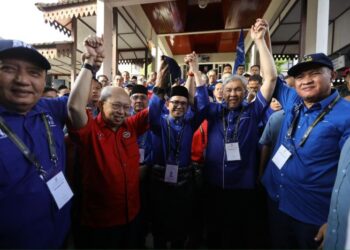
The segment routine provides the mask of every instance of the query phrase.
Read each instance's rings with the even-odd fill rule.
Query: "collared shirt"
[[[14,143],[10,140],[4,132],[0,130],[0,248],[38,248],[45,249],[62,247],[70,226],[70,202],[59,210],[45,182],[40,178],[36,169],[24,156]],[[35,154],[41,164],[48,173],[50,178],[60,170],[65,171],[65,150],[63,129],[67,115],[67,97],[49,99],[41,98],[31,111],[25,115],[21,115],[9,112],[0,105],[0,114],[8,125],[14,132],[26,145],[31,152]],[[50,154],[45,125],[42,119],[41,113],[45,113],[53,135],[58,156],[57,168],[55,168],[53,163],[50,159]]]
[[[187,112],[183,118],[179,119],[174,119],[167,115],[161,115],[162,113],[165,101],[160,99],[157,95],[153,95],[149,104],[150,115],[149,113],[150,126],[152,133],[152,147],[153,145],[152,163],[164,166],[167,164],[174,164],[181,168],[188,167],[191,160],[191,149],[193,133],[199,126],[203,120],[203,116],[201,114],[202,109],[205,107],[208,100],[207,92],[205,87],[197,87],[197,95],[202,97],[197,99],[197,112]],[[170,128],[170,148],[169,145],[168,121]],[[177,151],[179,151],[178,157],[176,157]]]
[[[262,135],[259,141],[260,145],[267,145],[271,147],[273,151],[273,149],[276,143],[284,117],[285,112],[283,111],[285,110],[280,110],[273,113],[268,120]]]
[[[152,136],[150,131],[148,129],[146,132],[137,138],[137,142],[140,149],[144,149],[144,161],[141,163],[144,164],[148,164],[151,162],[152,146]]]
[[[350,249],[350,139],[348,139],[344,145],[341,152],[336,180],[332,193],[331,203],[330,208],[328,219],[328,224],[326,236],[325,238],[324,249],[331,250],[340,249],[338,250],[346,249]]]
[[[69,129],[70,136],[78,145],[78,150],[80,158],[82,181],[82,224],[91,227],[102,228],[125,224],[133,220],[138,213],[140,208],[139,197],[139,149],[137,143],[137,137],[144,133],[148,128],[148,108],[132,116],[127,118],[121,126],[115,131],[109,128],[100,114],[93,120],[90,113],[88,122],[84,127],[77,130]]]
[[[148,129],[145,133],[139,136],[138,135],[137,141],[139,148],[144,150],[144,158],[143,162],[139,162],[142,164],[150,164],[151,162],[152,144],[152,137],[150,129],[149,131]],[[133,110],[132,109],[132,114],[134,115],[138,114]]]
[[[301,140],[307,129],[315,120],[318,115],[338,96],[338,92],[333,90],[330,96],[315,104],[309,109],[304,106],[301,97],[298,96],[295,90],[284,85],[282,80],[278,79],[275,93],[277,94],[276,98],[280,101],[285,111],[285,118],[283,121],[280,133],[272,157],[282,144],[293,154],[286,162],[281,170],[270,160],[264,174],[262,181],[271,199],[275,201],[279,202],[279,209],[290,216],[303,222],[315,225],[321,225],[326,222],[327,218],[330,201],[331,191],[334,184],[341,147],[350,134],[350,103],[341,98],[329,113],[314,127],[305,144],[301,147],[297,146]],[[293,119],[295,106],[301,104],[300,118],[298,119],[292,140],[286,139],[287,131],[291,124]]]
[[[206,115],[208,122],[208,144],[206,152],[205,170],[208,181],[213,185],[226,189],[253,189],[256,183],[257,155],[258,133],[258,125],[262,118],[264,111],[268,104],[259,90],[257,97],[257,101],[250,103],[242,102],[242,105],[233,110],[227,110],[227,103],[210,103]],[[227,161],[226,159],[224,134],[223,113],[226,125],[228,142],[233,142],[232,139],[235,128],[236,121],[240,115],[238,131],[238,140],[241,157],[241,161]],[[240,114],[243,107],[242,115]]]

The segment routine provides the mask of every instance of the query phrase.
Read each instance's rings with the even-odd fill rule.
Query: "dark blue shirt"
[[[208,144],[206,152],[205,169],[207,178],[210,183],[224,189],[252,189],[255,187],[257,172],[257,148],[259,136],[258,135],[258,125],[264,114],[264,110],[268,104],[259,90],[256,100],[251,103],[242,102],[242,105],[233,110],[228,110],[226,103],[210,103],[207,110],[206,117],[208,121]],[[241,112],[243,108],[239,123],[238,132],[238,137],[241,159],[240,161],[226,161],[224,134],[223,114],[225,121],[228,135],[227,138],[233,137],[236,122]],[[231,139],[226,142],[233,142]]]
[[[307,128],[314,122],[316,118],[338,95],[338,91],[332,90],[331,95],[319,102],[315,104],[309,109],[303,104],[302,98],[297,95],[295,90],[284,85],[282,80],[278,79],[275,93],[277,98],[285,109],[285,115],[272,157],[282,144],[291,151],[292,155],[287,161],[281,170],[271,161],[267,165],[262,181],[271,199],[279,203],[279,209],[294,218],[305,223],[316,225],[321,225],[326,222],[330,203],[331,191],[334,184],[341,147],[350,134],[350,103],[342,98],[336,103],[334,107],[313,129],[308,139],[302,147],[298,146]],[[287,140],[286,135],[293,118],[295,106],[300,104],[302,105],[299,117],[292,140]]]
[[[142,135],[137,138],[137,142],[140,149],[144,149],[144,161],[140,164],[147,164],[151,163],[152,145],[152,140],[151,131],[148,130]]]
[[[325,238],[324,249],[328,250],[333,250],[337,249],[341,250],[350,248],[350,236],[349,232],[350,228],[350,163],[350,139],[348,139],[344,145],[341,154],[339,162],[337,175],[335,184],[333,189],[330,208],[328,219],[328,224],[326,236]]]
[[[205,87],[197,87],[197,95],[201,97],[197,101],[197,109],[193,112],[187,112],[183,118],[179,119],[174,119],[169,115],[163,114],[163,109],[165,101],[160,99],[157,95],[153,95],[149,104],[149,114],[150,128],[152,132],[152,163],[164,166],[168,164],[176,165],[180,168],[188,167],[191,162],[191,150],[193,133],[200,125],[203,120],[203,109],[209,101],[208,95]],[[170,128],[170,147],[169,144],[168,121]],[[178,157],[176,157],[177,151],[179,152]]]
[[[45,182],[40,178],[36,169],[24,156],[11,140],[0,129],[0,248],[40,248],[44,249],[53,248],[61,248],[68,233],[70,222],[70,205],[69,203],[59,210]],[[34,106],[30,112],[25,115],[21,115],[8,112],[4,107],[0,106],[0,114],[4,119],[6,123],[36,156],[41,164],[51,177],[60,170],[65,171],[65,149],[63,129],[67,115],[67,97],[51,99],[43,98]],[[46,115],[53,134],[58,156],[57,168],[53,169],[53,164],[50,159],[50,155],[45,126],[41,116],[42,112]]]

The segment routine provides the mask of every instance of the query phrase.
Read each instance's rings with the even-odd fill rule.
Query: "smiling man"
[[[193,198],[193,182],[192,175],[193,169],[191,165],[191,147],[193,134],[200,125],[203,119],[200,115],[200,111],[209,100],[207,95],[206,88],[201,80],[201,76],[198,69],[197,56],[193,53],[185,57],[185,61],[189,64],[191,75],[188,77],[194,77],[197,87],[197,94],[206,97],[197,99],[197,112],[188,111],[190,108],[189,97],[194,96],[193,86],[188,86],[188,90],[185,86],[175,86],[171,88],[168,101],[164,99],[162,93],[164,93],[166,85],[167,67],[172,68],[174,66],[163,61],[158,77],[152,98],[151,98],[149,107],[150,117],[150,128],[152,132],[152,161],[153,165],[152,170],[151,186],[152,218],[152,223],[155,248],[166,249],[166,242],[170,242],[172,248],[183,249],[189,232],[189,225],[192,210]],[[168,110],[168,114],[163,114],[165,105]],[[176,79],[171,76],[170,79]]]
[[[137,137],[143,134],[148,129],[148,108],[130,117],[130,98],[122,88],[109,86],[103,88],[98,104],[100,113],[95,119],[85,109],[89,96],[94,69],[101,64],[103,57],[103,39],[92,36],[85,39],[85,58],[83,66],[75,82],[68,102],[70,123],[69,132],[71,137],[77,143],[80,157],[80,171],[82,179],[81,227],[82,243],[82,248],[139,248],[139,212],[140,208],[139,189],[139,149],[137,143]]]
[[[252,38],[258,48],[265,78],[264,83],[257,93],[255,101],[248,104],[245,100],[247,93],[246,79],[242,76],[234,75],[227,78],[223,84],[223,103],[211,103],[207,108],[206,117],[208,121],[208,143],[204,168],[205,179],[208,184],[206,204],[208,221],[207,230],[208,247],[218,249],[249,248],[260,248],[257,242],[257,220],[255,216],[258,210],[256,185],[257,173],[257,159],[258,125],[272,96],[276,82],[277,74],[272,55],[269,51],[264,38],[268,28],[265,21],[261,19],[257,19],[250,32]]]
[[[332,90],[331,85],[336,76],[332,62],[323,52],[304,56],[301,62],[289,69],[288,75],[295,77],[295,89],[288,87],[279,78],[275,94],[285,110],[285,115],[271,160],[266,169],[263,178],[263,183],[267,190],[269,197],[269,208],[272,243],[274,248],[302,248],[306,249],[317,248],[320,242],[314,240],[319,229],[327,220],[332,189],[334,185],[341,148],[350,134],[350,103],[341,98],[336,90]],[[316,239],[321,240],[320,235],[325,232],[321,232]]]
[[[67,97],[55,98],[40,98],[44,89],[47,72],[51,67],[48,61],[37,51],[29,45],[17,40],[0,40],[0,248],[9,249],[13,248],[22,249],[50,249],[63,248],[69,230],[70,220],[70,208],[69,199],[59,199],[63,196],[70,198],[72,194],[62,174],[65,170],[65,152],[63,128],[67,117]],[[54,181],[56,177],[62,185],[60,186]]]

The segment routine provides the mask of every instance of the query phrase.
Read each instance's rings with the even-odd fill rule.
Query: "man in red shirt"
[[[86,52],[83,66],[74,84],[68,103],[70,123],[69,133],[72,138],[76,143],[79,151],[80,159],[82,193],[81,216],[81,222],[83,248],[138,248],[139,228],[138,216],[140,207],[139,194],[139,152],[137,142],[137,137],[143,134],[148,128],[148,108],[130,117],[130,98],[122,88],[118,87],[107,86],[102,90],[98,105],[101,113],[94,119],[85,109],[89,96],[91,81],[97,67],[103,62],[103,39],[90,36],[84,42]]]

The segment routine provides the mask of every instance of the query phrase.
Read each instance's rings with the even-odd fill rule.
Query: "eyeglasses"
[[[106,101],[107,103],[111,104],[112,109],[115,110],[121,110],[123,109],[125,111],[129,111],[130,109],[130,105],[126,104],[118,103],[114,103]]]
[[[131,99],[135,101],[138,99],[142,101],[144,101],[148,98],[147,97],[146,95],[133,95],[132,94]]]
[[[168,101],[171,103],[175,106],[181,106],[179,105],[183,106],[187,106],[187,102],[183,101]]]

